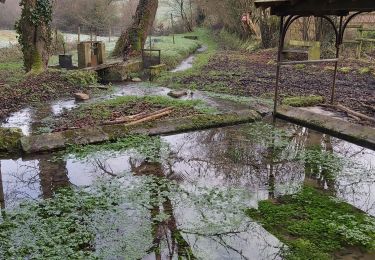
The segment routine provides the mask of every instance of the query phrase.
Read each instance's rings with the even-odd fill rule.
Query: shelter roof
[[[301,15],[308,16],[313,15],[317,16],[324,15],[336,15],[343,16],[347,15],[351,12],[370,12],[375,11],[375,0],[256,0],[255,3],[256,7],[267,8],[271,8],[271,14],[279,16],[294,15]]]

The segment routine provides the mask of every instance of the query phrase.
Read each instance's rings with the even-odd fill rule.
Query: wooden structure
[[[300,64],[311,64],[325,62],[330,62],[335,64],[333,80],[331,92],[331,103],[334,103],[335,97],[336,81],[339,55],[340,53],[340,47],[343,42],[344,33],[350,21],[357,15],[362,13],[375,11],[375,0],[256,0],[255,3],[256,7],[265,9],[270,8],[271,14],[280,17],[280,22],[279,41],[277,61],[275,92],[274,103],[274,114],[276,116],[279,93],[279,86],[281,67],[285,65]],[[300,18],[309,16],[320,17],[326,20],[331,24],[336,36],[336,56],[332,59],[297,61],[286,61],[282,59],[282,55],[284,48],[285,37],[288,30],[293,22]],[[339,23],[337,26],[331,16],[335,16],[339,18]]]
[[[77,45],[78,55],[78,66],[80,69],[90,67],[95,67],[104,63],[105,63],[105,45],[103,42],[97,41],[87,41],[85,42],[81,42]]]

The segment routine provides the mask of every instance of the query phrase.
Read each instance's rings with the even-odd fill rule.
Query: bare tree
[[[175,17],[177,17],[181,19],[186,30],[189,32],[193,31],[193,4],[192,0],[164,0],[163,3],[164,3],[170,7]]]

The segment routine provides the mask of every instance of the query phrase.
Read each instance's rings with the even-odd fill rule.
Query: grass
[[[97,125],[110,120],[123,116],[135,115],[144,112],[152,113],[167,107],[173,107],[173,112],[168,117],[177,118],[200,114],[210,115],[218,113],[215,109],[207,106],[201,100],[178,100],[162,96],[147,96],[143,97],[133,96],[124,96],[92,104],[84,104],[77,108],[65,113],[55,121],[51,121],[47,120],[45,124],[42,128],[48,131],[53,129],[58,130],[63,130],[72,127],[80,127]]]
[[[275,202],[269,200],[260,202],[258,210],[254,209],[247,209],[248,216],[261,223],[265,229],[272,233],[289,247],[284,254],[285,259],[332,259],[334,254],[342,249],[352,247],[356,247],[362,250],[370,251],[375,250],[375,219],[358,210],[346,203],[338,201],[321,191],[305,185],[300,193],[293,195],[284,196]]]
[[[324,97],[320,96],[312,95],[308,96],[304,96],[288,97],[283,99],[283,103],[284,105],[288,105],[294,107],[305,107],[314,106],[320,104],[324,102]]]
[[[193,67],[187,70],[173,73],[167,72],[164,73],[156,80],[161,84],[167,85],[172,88],[178,89],[185,88],[196,89],[196,85],[195,87],[194,84],[190,84],[182,83],[182,79],[189,77],[193,77],[201,74],[201,69],[206,65],[207,65],[211,57],[215,54],[219,47],[217,42],[214,38],[213,33],[207,29],[203,28],[198,28],[193,32],[189,34],[184,35],[194,35],[198,36],[200,45],[207,47],[207,50],[201,53],[197,53],[193,62]]]
[[[175,35],[175,44],[173,44],[173,36],[168,36],[152,37],[153,41],[157,41],[152,44],[152,49],[161,49],[161,62],[167,65],[169,69],[176,67],[182,60],[186,58],[193,53],[200,47],[200,43],[197,41],[184,38],[185,34],[180,35]],[[149,40],[145,45],[145,49],[149,49]]]
[[[258,41],[254,41],[253,39],[243,40],[240,38],[235,34],[229,32],[224,29],[219,32],[218,36],[220,43],[220,45],[226,49],[235,50],[246,51],[251,52],[256,50],[260,48],[260,42]]]

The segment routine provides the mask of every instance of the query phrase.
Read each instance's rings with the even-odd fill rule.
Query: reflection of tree
[[[320,187],[324,188],[327,186],[330,191],[333,191],[335,188],[335,175],[339,173],[333,172],[331,167],[326,167],[322,164],[321,160],[314,160],[308,159],[310,160],[305,160],[305,171],[306,177],[315,180]],[[306,130],[306,136],[305,149],[307,152],[311,151],[315,151],[319,154],[327,154],[331,155],[333,152],[333,146],[331,142],[331,137],[315,131]]]
[[[41,156],[39,159],[39,175],[42,192],[43,199],[51,198],[56,191],[62,187],[66,187],[70,184],[68,175],[67,174],[68,172],[66,168],[66,162],[62,160],[51,161],[52,158],[48,156]]]
[[[152,221],[152,225],[153,247],[147,251],[149,253],[153,252],[157,260],[162,259],[161,252],[161,244],[163,236],[168,245],[169,257],[171,260],[176,252],[178,259],[184,257],[188,259],[196,259],[189,244],[182,235],[181,231],[177,226],[176,217],[175,219],[172,202],[167,195],[169,192],[168,186],[159,182],[166,177],[165,176],[162,164],[158,162],[153,162],[143,161],[138,167],[130,158],[131,169],[135,176],[151,176],[156,185],[152,185],[150,197],[152,201],[150,210]],[[163,221],[158,220],[158,218],[162,213],[168,216],[168,219]]]
[[[190,150],[191,154],[187,158],[183,159],[188,168],[195,168],[195,172],[199,173],[197,177],[204,177],[210,174],[214,174],[217,179],[223,180],[227,184],[231,186],[244,186],[248,188],[256,189],[264,187],[268,187],[270,191],[270,197],[274,196],[276,183],[283,184],[301,178],[303,171],[301,165],[290,159],[296,152],[294,144],[289,144],[293,141],[291,136],[283,145],[276,148],[272,148],[273,129],[266,128],[267,132],[261,132],[260,135],[265,135],[255,137],[248,134],[255,129],[244,126],[240,128],[225,128],[213,129],[209,131],[186,134],[184,139],[175,150]],[[297,135],[301,128],[297,128],[292,136]],[[177,153],[176,158],[184,158]],[[266,144],[263,139],[267,140]]]

